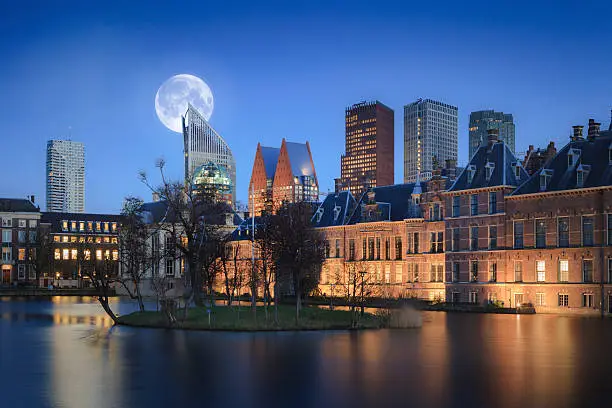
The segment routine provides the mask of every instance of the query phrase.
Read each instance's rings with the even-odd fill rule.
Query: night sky
[[[173,74],[189,73],[205,79],[215,96],[215,109],[210,122],[232,147],[237,163],[237,188],[239,200],[245,201],[256,145],[280,146],[281,139],[310,143],[322,192],[333,189],[333,178],[340,176],[340,156],[344,150],[344,108],[359,101],[378,99],[395,110],[395,182],[401,182],[403,174],[403,106],[420,97],[440,100],[459,107],[459,163],[467,162],[468,115],[472,110],[493,109],[514,114],[518,151],[525,151],[529,144],[544,146],[552,139],[560,146],[567,141],[573,124],[585,124],[591,116],[608,128],[612,103],[612,1],[578,2],[547,1],[446,2],[368,2],[280,2],[257,5],[252,2],[167,2],[74,2],[0,2],[0,147],[3,177],[0,183],[0,197],[23,197],[33,193],[44,210],[46,140],[70,137],[86,144],[86,212],[118,212],[125,195],[136,195],[148,200],[151,194],[138,179],[138,171],[145,170],[157,182],[155,159],[164,157],[171,178],[182,178],[182,136],[165,128],[155,115],[154,100],[158,87]]]

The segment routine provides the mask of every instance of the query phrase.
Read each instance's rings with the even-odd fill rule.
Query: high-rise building
[[[46,178],[46,199],[48,212],[60,212],[81,213],[85,212],[85,171],[84,148],[83,143],[69,140],[48,140],[47,145]]]
[[[372,102],[361,102],[345,109],[345,154],[341,156],[341,175],[340,182],[336,184],[336,190],[348,190],[357,197],[370,188],[394,184],[394,111],[377,100]]]
[[[232,183],[231,190],[232,201],[231,204],[234,208],[236,201],[236,166],[234,157],[231,150],[225,141],[212,127],[199,111],[190,104],[183,118],[184,153],[185,179],[186,183],[191,184],[193,180],[195,171],[202,166],[211,162],[220,167],[229,174]]]
[[[420,99],[404,107],[404,183],[416,182],[418,178],[422,180],[429,180],[432,176],[432,171],[436,162],[441,167],[448,159],[457,161],[458,137],[458,127],[457,123],[458,111],[457,107],[429,99]]]
[[[510,150],[515,154],[515,127],[512,114],[508,114],[501,112],[497,112],[493,110],[483,110],[470,113],[469,125],[469,157],[470,159],[479,147],[487,144],[487,129],[498,129],[499,133],[499,140],[503,141]]]
[[[284,202],[292,203],[297,202],[318,202],[319,191],[317,178],[309,143],[302,143],[288,142],[283,138],[280,148],[268,147],[258,145],[249,186],[249,211],[255,215],[260,215],[264,211],[272,212],[279,208]]]

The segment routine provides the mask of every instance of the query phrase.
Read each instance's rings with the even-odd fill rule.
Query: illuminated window
[[[71,259],[76,260],[78,256],[78,253],[77,249],[71,249]]]
[[[61,256],[60,249],[57,249],[57,247],[54,251],[54,259],[56,260],[60,260],[61,258]]]
[[[67,249],[63,249],[62,252],[62,259],[67,260],[69,259],[69,250]]]
[[[545,282],[546,280],[546,264],[544,260],[538,260],[536,261],[536,265],[537,281],[540,282]]]
[[[87,260],[91,260],[91,251],[89,249],[85,249],[84,252],[84,259]]]
[[[25,260],[25,249],[23,248],[19,248],[18,251],[18,260],[23,261]]]
[[[81,221],[80,223],[79,221],[79,231],[84,231],[85,227],[85,223]]]
[[[77,223],[76,221],[72,221],[71,224],[71,229],[72,231],[76,231],[77,229]]]
[[[112,259],[115,261],[119,260],[118,259],[118,252],[117,250],[113,250],[112,253]]]
[[[53,242],[60,242],[60,236],[54,236],[53,240],[55,241]]]
[[[559,282],[568,282],[569,276],[569,261],[567,260],[559,260],[559,274],[558,278]]]
[[[96,259],[98,260],[102,260],[102,250],[98,250],[100,249],[96,250]]]
[[[110,250],[105,250],[104,257],[104,259],[108,260],[111,259],[111,255]]]
[[[68,229],[68,221],[62,221],[62,229],[63,231],[67,231]]]

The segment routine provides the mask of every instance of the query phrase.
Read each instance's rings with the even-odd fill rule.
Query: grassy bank
[[[278,305],[278,326],[274,321],[274,308],[270,307],[268,311],[269,315],[266,322],[264,307],[257,307],[257,315],[255,319],[251,310],[242,306],[240,310],[236,307],[217,306],[211,309],[209,325],[209,316],[206,308],[192,308],[188,310],[187,317],[184,321],[178,321],[172,328],[196,330],[260,331],[307,330],[320,330],[351,329],[351,312],[340,310],[327,310],[314,307],[306,307],[302,309],[299,322],[295,322],[295,307],[288,305]],[[168,327],[165,316],[162,312],[148,311],[144,312],[137,312],[119,317],[119,324],[138,327]],[[372,329],[381,327],[383,320],[377,316],[367,313],[359,319],[356,329]],[[182,311],[178,311],[177,315],[182,316]]]

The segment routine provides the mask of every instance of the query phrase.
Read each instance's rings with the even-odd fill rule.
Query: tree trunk
[[[141,291],[139,283],[135,281],[135,288],[137,296],[140,312],[144,312],[145,310],[145,308]]]
[[[110,318],[113,320],[114,324],[118,324],[118,319],[110,307],[109,303],[108,302],[108,298],[104,296],[98,296],[98,300],[101,305]]]

